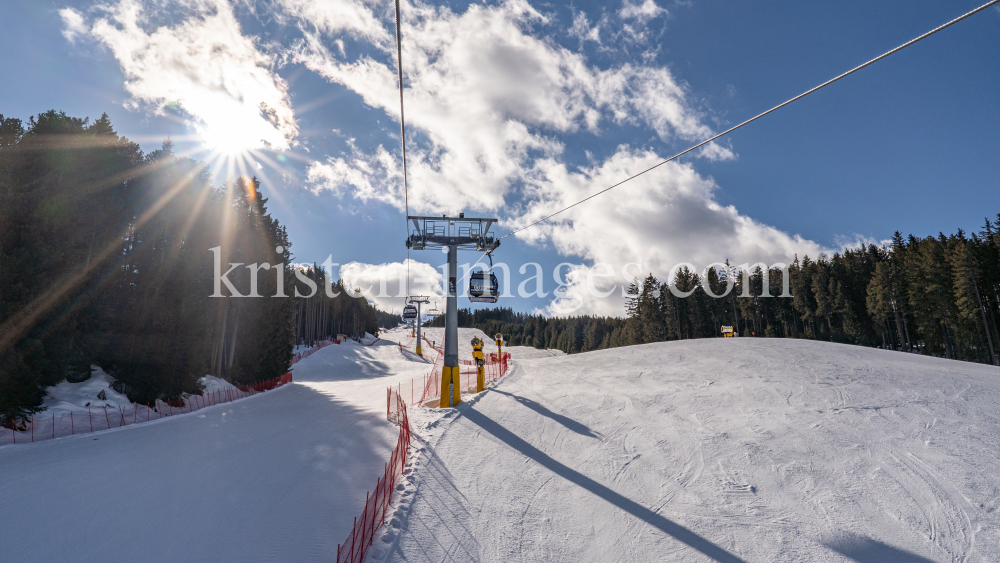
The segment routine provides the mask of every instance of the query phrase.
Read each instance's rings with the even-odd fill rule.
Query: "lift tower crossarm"
[[[500,245],[499,239],[489,234],[489,230],[493,224],[497,223],[498,219],[494,218],[467,218],[461,213],[459,217],[435,216],[407,216],[408,222],[412,223],[413,229],[406,241],[406,246],[415,250],[422,250],[428,248],[452,247],[482,251],[493,251]]]

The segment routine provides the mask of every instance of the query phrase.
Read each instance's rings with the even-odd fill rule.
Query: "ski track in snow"
[[[513,370],[489,389],[452,410],[412,409],[411,420],[421,443],[418,468],[410,477],[405,517],[373,562],[685,561],[983,562],[1000,560],[1000,476],[1000,370],[994,367],[814,341],[742,338],[671,342],[570,355],[513,346]],[[461,350],[474,331],[463,329],[460,335]],[[440,339],[440,329],[427,329],[429,339]]]

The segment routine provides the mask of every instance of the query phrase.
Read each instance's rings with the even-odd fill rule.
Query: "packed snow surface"
[[[836,344],[800,340],[739,338],[680,341],[568,355],[513,349],[515,368],[488,391],[454,409],[412,409],[419,455],[407,507],[397,513],[370,561],[545,562],[785,562],[789,561],[918,562],[999,561],[1000,549],[1000,368]]]
[[[506,346],[515,359],[511,372],[455,409],[410,408],[415,440],[411,465],[367,561],[656,562],[932,562],[1000,561],[1000,368],[820,342],[740,338],[673,342],[570,355],[551,350]],[[294,384],[236,402],[121,429],[0,448],[0,533],[3,561],[36,562],[140,561],[275,562],[331,561],[394,447],[397,429],[385,421],[385,387],[425,376],[437,354],[425,346],[425,360],[412,353],[413,338],[396,329],[370,347],[351,342],[327,347],[294,366]],[[470,338],[480,331],[459,331],[460,358],[471,358]],[[440,343],[442,329],[426,329],[427,337]],[[75,406],[84,392],[62,398]]]
[[[130,561],[143,562],[328,562],[334,560],[337,544],[345,539],[396,443],[398,429],[385,421],[386,387],[400,379],[426,374],[430,364],[390,343],[379,342],[369,347],[349,342],[324,348],[293,366],[295,383],[239,401],[120,429],[0,448],[0,561],[29,563]],[[77,406],[86,399],[78,392],[59,400]],[[105,381],[99,374],[87,381],[93,386]],[[209,387],[225,383],[206,379]]]

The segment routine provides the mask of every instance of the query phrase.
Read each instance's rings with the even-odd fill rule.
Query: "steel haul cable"
[[[993,0],[915,38],[885,53],[831,79],[776,106],[683,151],[598,192],[533,222],[504,235],[500,239],[505,238],[532,227],[642,175],[728,134],[754,121],[802,98],[881,60],[934,34],[982,11],[993,5],[1000,3],[1000,0]]]
[[[400,103],[400,118],[402,155],[405,211],[404,221],[406,234],[409,235],[409,226],[407,170],[406,161],[405,134],[405,123],[403,93],[403,76],[401,46],[401,23],[400,0],[395,0],[395,19],[397,54],[397,65]],[[410,261],[408,248],[406,263],[406,295],[409,296],[409,284],[410,278],[409,269]]]

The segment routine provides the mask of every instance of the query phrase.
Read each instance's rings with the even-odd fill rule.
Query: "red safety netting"
[[[422,405],[427,401],[440,396],[443,350],[432,344],[424,337],[426,344],[438,353],[429,375],[422,377],[422,388],[418,405]],[[502,358],[498,359],[496,353],[486,354],[486,361],[484,367],[484,372],[486,384],[498,379],[507,372],[509,365],[510,353],[504,353]],[[477,372],[474,361],[464,360],[459,360],[460,365],[464,367],[460,371],[460,382],[463,392],[476,392],[477,384]],[[411,392],[411,404],[416,395]],[[411,389],[414,384],[411,380]],[[398,388],[403,388],[401,383]]]
[[[431,343],[427,338],[427,337],[422,335],[424,340],[426,344],[441,355],[445,354],[444,353],[443,349]],[[459,365],[475,365],[475,362],[471,360],[465,360],[459,359]]]
[[[383,476],[377,480],[375,492],[366,494],[366,503],[360,518],[355,518],[352,530],[344,543],[338,545],[336,563],[362,563],[374,539],[376,533],[384,522],[386,512],[391,503],[394,488],[402,475],[408,454],[410,442],[410,433],[406,405],[398,393],[390,388],[387,392],[387,419],[399,425],[399,436],[397,444],[385,468]]]
[[[409,391],[412,405],[419,391],[421,403],[440,394],[440,366],[444,352],[427,341],[428,345],[438,353],[430,373],[422,378],[413,378],[407,386],[399,382],[396,389],[387,388],[387,420],[399,426],[399,439],[382,477],[378,479],[374,493],[366,493],[366,503],[360,518],[356,518],[351,532],[343,544],[338,545],[336,563],[362,563],[379,529],[384,522],[387,509],[391,504],[393,491],[404,469],[410,443],[410,428],[408,420],[407,405],[401,396]],[[501,359],[494,353],[487,357],[485,375],[488,382],[497,379],[508,371],[510,355],[506,352]],[[461,370],[463,388],[474,392],[476,387],[476,368]],[[462,361],[463,365],[474,366],[474,362]]]
[[[444,355],[442,350],[432,346],[432,348],[438,352],[434,362],[430,371],[423,379],[420,398],[418,405],[423,405],[425,401],[440,394],[441,368]]]
[[[206,407],[230,402],[264,392],[293,381],[292,372],[272,379],[228,389],[187,396],[176,400],[158,401],[150,405],[134,404],[128,407],[88,409],[87,413],[72,413],[60,416],[34,416],[27,423],[16,428],[0,428],[0,445],[27,443],[60,437],[99,431],[196,411]],[[331,340],[294,355],[290,363],[294,364],[325,347],[340,342]]]
[[[282,376],[258,383],[196,395],[190,395],[177,400],[157,401],[153,404],[134,404],[128,407],[108,408],[91,408],[85,413],[71,413],[61,416],[34,416],[25,427],[16,430],[5,428],[0,431],[0,445],[32,442],[66,436],[100,431],[197,411],[203,408],[233,401],[254,395],[274,388],[292,381],[292,373],[287,373]]]
[[[324,347],[334,344],[340,344],[341,342],[335,339],[331,339],[323,342],[307,350],[295,354],[292,359],[291,363],[294,364],[301,360],[306,358]]]

